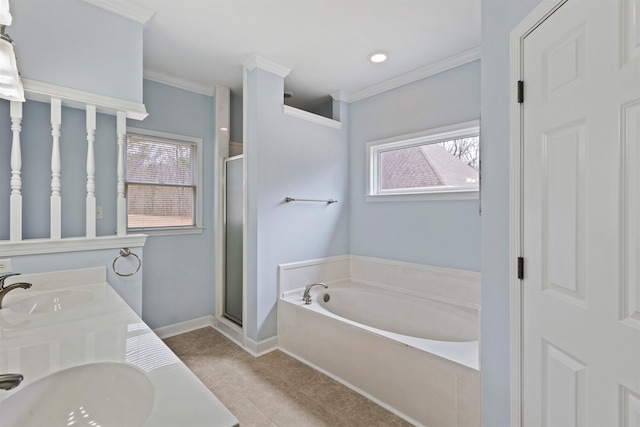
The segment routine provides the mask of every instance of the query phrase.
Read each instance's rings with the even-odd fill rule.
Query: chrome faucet
[[[11,274],[7,274],[0,277],[0,310],[2,307],[2,301],[9,291],[19,288],[26,289],[30,288],[33,284],[22,282],[16,283],[9,285],[5,285],[5,280],[10,277],[15,276],[21,273],[13,273]]]
[[[19,385],[23,380],[23,375],[19,374],[0,374],[0,389],[5,390],[11,390]]]
[[[318,282],[320,283],[316,283],[312,284],[306,286],[303,295],[303,300],[305,305],[307,305],[311,304],[311,297],[310,292],[311,288],[317,285],[322,286],[325,288],[325,289],[329,287],[324,283]]]

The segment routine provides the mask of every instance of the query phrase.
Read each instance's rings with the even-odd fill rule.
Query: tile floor
[[[412,425],[339,383],[289,356],[277,350],[256,358],[249,354],[212,328],[203,328],[163,340],[236,417],[242,427],[255,426],[290,426],[294,427],[321,426],[339,427],[344,426],[370,426],[391,427]]]

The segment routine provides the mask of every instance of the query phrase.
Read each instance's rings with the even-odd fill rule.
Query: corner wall
[[[349,109],[350,119],[349,139],[350,143],[350,244],[351,254],[475,271],[480,271],[480,219],[478,200],[396,202],[392,201],[366,202],[366,142],[478,119],[480,115],[480,61],[475,61],[418,81],[351,104]]]
[[[284,78],[260,68],[247,71],[247,124],[247,138],[245,142],[245,153],[247,164],[247,199],[249,214],[247,221],[247,271],[247,337],[258,342],[276,335],[277,278],[277,264],[349,254],[348,233],[348,151],[347,118],[342,116],[342,130],[335,129],[283,114]],[[336,199],[339,203],[284,202],[285,196],[316,199]]]
[[[144,80],[144,99],[149,115],[144,121],[127,121],[130,126],[181,135],[203,138],[203,182],[200,187],[203,192],[203,234],[161,236],[148,236],[145,247],[145,267],[142,290],[143,302],[143,320],[153,329],[213,314],[215,305],[214,278],[214,248],[215,228],[213,202],[215,187],[214,180],[217,175],[215,162],[214,131],[215,127],[214,98],[198,94],[151,81]]]
[[[482,334],[481,338],[482,388],[482,424],[486,426],[508,426],[510,422],[510,298],[509,279],[510,269],[509,248],[510,137],[509,108],[510,85],[517,83],[510,80],[510,33],[539,2],[539,0],[506,1],[502,0],[482,0],[482,76],[481,80],[482,102],[481,147],[483,204],[482,227]]]

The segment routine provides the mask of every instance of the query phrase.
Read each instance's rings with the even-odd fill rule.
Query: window
[[[477,198],[479,189],[479,121],[474,121],[368,143],[367,148],[369,185],[368,190],[368,200],[386,199],[380,196],[391,196],[395,200],[401,200],[404,195],[409,200],[416,200],[419,195],[426,198]]]
[[[125,152],[125,189],[127,201],[127,230],[132,231],[142,231],[153,234],[168,234],[184,232],[201,228],[201,190],[199,186],[201,179],[201,139],[181,136],[140,129],[128,128]]]

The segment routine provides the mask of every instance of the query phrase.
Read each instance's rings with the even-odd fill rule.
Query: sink
[[[19,386],[16,392],[0,402],[0,425],[15,426],[64,426],[119,427],[144,425],[154,406],[155,394],[153,386],[144,372],[138,368],[129,364],[113,362],[100,362],[72,367],[52,374],[25,386]]]
[[[83,290],[60,290],[43,293],[20,299],[9,306],[10,310],[18,313],[39,314],[56,312],[71,309],[86,304],[94,298],[91,292]]]

